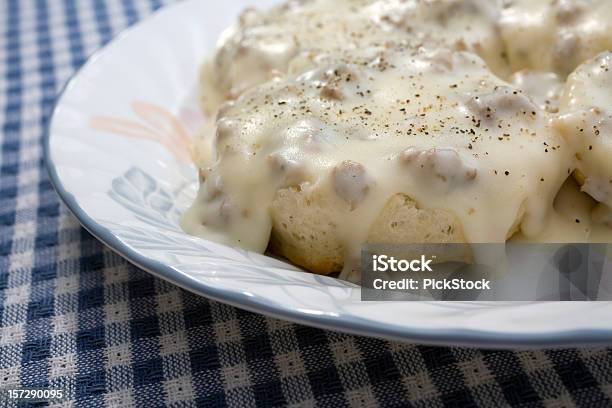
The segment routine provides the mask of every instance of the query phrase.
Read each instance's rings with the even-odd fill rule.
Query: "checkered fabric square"
[[[0,388],[61,388],[66,395],[60,406],[105,407],[220,407],[224,406],[363,407],[496,407],[500,406],[549,407],[612,407],[612,351],[605,349],[508,352],[434,347],[394,343],[324,331],[275,320],[216,303],[191,294],[135,268],[116,255],[83,230],[58,199],[43,169],[41,139],[58,91],[89,54],[127,26],[143,18],[166,2],[155,0],[0,0]],[[6,406],[27,406],[4,398],[0,400]]]

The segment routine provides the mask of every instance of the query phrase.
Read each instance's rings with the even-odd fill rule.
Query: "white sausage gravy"
[[[609,69],[611,53],[596,55],[611,48],[610,1],[371,0],[292,0],[267,12],[246,10],[237,24],[222,35],[217,51],[202,69],[202,105],[207,113],[217,112],[215,131],[198,139],[195,149],[202,183],[197,199],[181,220],[188,233],[258,252],[265,252],[272,232],[271,205],[279,189],[290,187],[320,191],[344,201],[349,208],[334,222],[348,259],[357,257],[373,223],[393,194],[404,193],[424,208],[445,210],[459,220],[468,243],[503,242],[509,239],[537,242],[608,240],[612,216],[605,205],[612,205],[612,151],[612,79]],[[571,178],[577,168],[582,189],[603,205],[585,195]],[[544,42],[551,52],[541,53]]]

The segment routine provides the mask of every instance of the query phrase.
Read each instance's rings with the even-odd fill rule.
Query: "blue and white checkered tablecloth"
[[[157,0],[0,0],[0,372],[0,388],[4,398],[8,388],[61,389],[66,395],[60,406],[106,407],[159,406],[298,406],[302,407],[391,406],[450,407],[479,406],[612,407],[612,350],[602,349],[508,352],[433,347],[394,343],[324,331],[283,322],[216,303],[191,294],[135,268],[116,255],[82,229],[55,194],[42,163],[41,138],[58,91],[85,58],[123,28],[143,18],[164,4]],[[26,406],[24,401],[0,399],[0,405]]]

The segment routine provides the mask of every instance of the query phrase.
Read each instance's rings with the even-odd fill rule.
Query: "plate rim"
[[[498,349],[552,348],[586,346],[612,346],[612,329],[584,329],[551,331],[540,333],[504,333],[487,330],[481,330],[450,328],[427,329],[389,324],[347,315],[313,315],[283,306],[258,295],[251,296],[230,290],[212,286],[177,271],[170,266],[146,256],[131,248],[117,237],[111,230],[93,219],[79,204],[75,196],[65,188],[55,166],[51,152],[52,129],[55,122],[56,112],[62,102],[67,91],[77,82],[82,71],[96,62],[99,56],[106,52],[108,47],[121,41],[133,31],[146,24],[152,19],[174,7],[184,7],[199,0],[188,0],[161,7],[143,19],[117,33],[112,39],[89,55],[64,84],[57,95],[42,137],[42,156],[51,184],[63,202],[86,230],[114,252],[134,265],[161,279],[166,280],[194,294],[252,312],[313,327],[363,336],[381,338],[388,340],[440,346],[459,346]]]

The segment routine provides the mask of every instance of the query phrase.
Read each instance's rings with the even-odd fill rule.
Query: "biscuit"
[[[574,169],[572,162],[573,152],[550,123],[551,115],[522,93],[494,75],[476,54],[444,50],[411,52],[395,47],[383,50],[367,49],[319,59],[310,70],[253,87],[220,111],[213,145],[214,161],[204,171],[200,194],[187,216],[193,223],[188,231],[206,237],[224,236],[224,243],[263,253],[267,247],[312,271],[329,275],[358,260],[362,245],[369,243],[401,244],[505,242],[515,231],[532,238],[542,230],[559,188]]]
[[[528,69],[543,72],[554,72],[564,78],[584,61],[593,57],[602,51],[612,49],[612,3],[608,0],[561,0],[557,1],[543,0],[513,0],[508,6],[503,8],[499,22],[500,30],[508,63],[513,71]]]
[[[582,190],[589,194],[596,200],[612,208],[612,139],[612,52],[604,52],[581,65],[568,77],[560,108],[560,116],[554,120],[554,125],[560,131],[576,152],[576,166],[575,177],[582,186]]]
[[[497,25],[500,8],[497,1],[483,0],[459,0],[424,2],[410,2],[359,0],[314,0],[310,1],[290,1],[263,12],[248,8],[240,17],[237,23],[224,32],[215,53],[202,68],[200,96],[204,110],[211,115],[224,100],[235,99],[248,89],[290,72],[297,59],[299,65],[307,64],[314,59],[352,49],[359,50],[376,47],[381,49],[390,45],[414,49],[424,46],[433,48],[442,47],[474,52],[484,58],[492,69],[502,75],[506,75],[506,62],[501,51],[503,44]]]
[[[294,263],[316,273],[328,275],[342,270],[347,249],[341,236],[337,223],[347,213],[351,211],[350,205],[339,198],[314,189],[294,187],[278,191],[272,205],[272,215],[273,225],[270,248],[274,252],[285,257]],[[460,223],[449,211],[440,210],[420,209],[414,200],[404,194],[397,194],[390,198],[370,229],[367,238],[367,243],[376,244],[441,243],[464,243],[465,239]],[[470,259],[465,254],[461,259]]]

